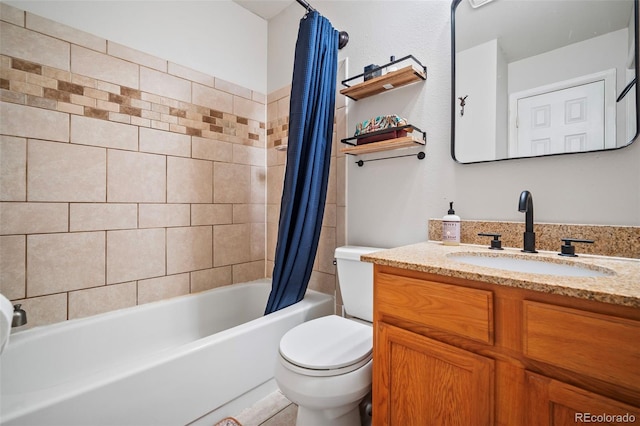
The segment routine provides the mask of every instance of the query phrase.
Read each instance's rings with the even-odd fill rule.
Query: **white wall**
[[[348,188],[347,200],[348,242],[352,244],[367,244],[387,247],[426,240],[427,218],[444,216],[450,200],[455,202],[456,212],[464,219],[505,220],[524,221],[523,215],[516,210],[520,192],[526,189],[532,191],[535,207],[535,220],[540,222],[627,225],[640,226],[640,143],[615,151],[465,165],[457,164],[450,158],[450,0],[366,2],[348,1],[328,1],[314,0],[314,7],[329,18],[337,29],[349,31],[350,44],[340,52],[340,57],[349,57],[349,75],[360,73],[364,65],[383,62],[391,55],[413,54],[428,67],[428,80],[420,86],[411,86],[372,98],[349,103],[349,132],[353,132],[356,122],[374,115],[392,113],[403,115],[427,132],[426,159],[421,161],[409,158],[373,162],[359,168],[350,162],[347,170]],[[290,82],[293,57],[293,45],[299,19],[304,14],[300,6],[293,5],[281,15],[271,20],[269,26],[269,91],[274,90]]]
[[[5,2],[16,7],[104,38],[245,87],[266,94],[267,68],[267,22],[246,10],[230,0],[201,1],[46,1],[12,0]],[[186,44],[191,44],[192,49],[183,49]]]

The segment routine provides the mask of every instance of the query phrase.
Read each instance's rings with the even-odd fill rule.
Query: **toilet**
[[[370,393],[372,381],[373,318],[373,264],[359,261],[361,255],[381,250],[380,248],[349,246],[336,248],[335,256],[345,312],[350,318],[332,315],[305,322],[288,331],[281,339],[279,347],[279,361],[276,366],[275,379],[282,393],[290,400],[298,405],[297,426],[361,426],[360,403]]]

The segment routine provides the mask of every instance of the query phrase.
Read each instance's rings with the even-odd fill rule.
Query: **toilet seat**
[[[287,368],[297,373],[309,376],[334,376],[347,373],[356,370],[369,362],[372,357],[372,327],[364,324],[335,315],[331,315],[306,322],[288,331],[281,339],[279,350],[283,364]]]

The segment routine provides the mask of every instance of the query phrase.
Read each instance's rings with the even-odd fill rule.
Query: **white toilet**
[[[298,405],[297,426],[360,426],[360,402],[370,393],[372,380],[373,267],[372,263],[360,262],[360,255],[381,250],[380,248],[346,246],[335,249],[338,274],[345,312],[352,318],[348,319],[335,315],[326,316],[306,322],[288,331],[281,339],[279,348],[280,356],[274,375],[280,389],[287,398]]]

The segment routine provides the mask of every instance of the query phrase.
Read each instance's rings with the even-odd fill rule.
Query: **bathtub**
[[[281,336],[288,330],[305,321],[333,313],[333,297],[309,290],[302,302],[263,317],[271,280],[264,280],[222,287],[205,292],[138,306],[82,319],[73,320],[14,333],[0,360],[0,424],[5,425],[108,425],[112,426],[212,424],[226,416],[235,414],[277,388],[273,376]]]

